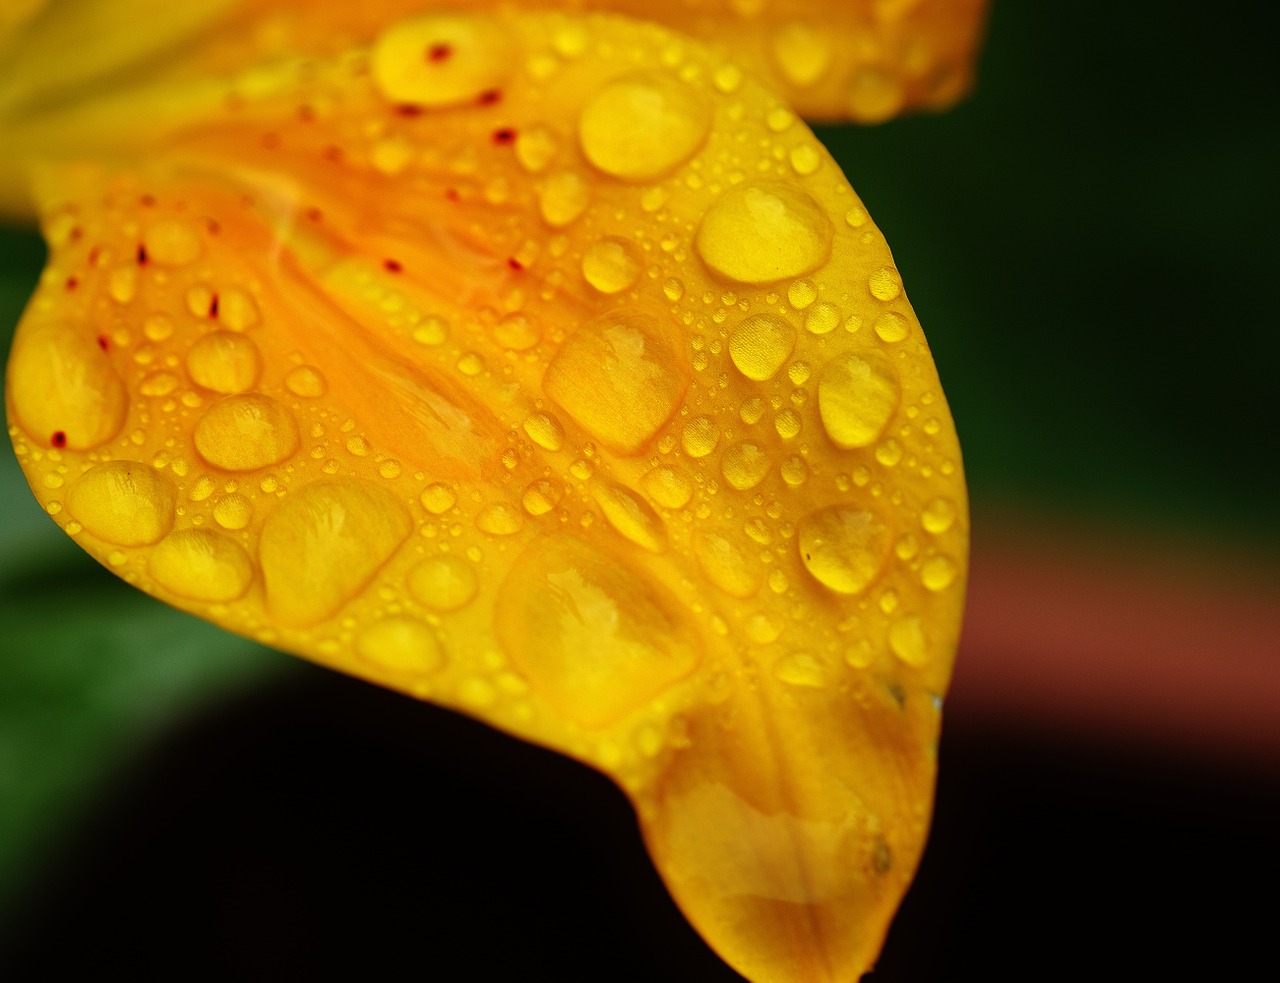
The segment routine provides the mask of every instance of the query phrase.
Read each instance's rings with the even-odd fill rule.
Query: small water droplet
[[[904,340],[910,332],[910,324],[904,316],[896,312],[888,311],[881,314],[874,323],[874,330],[881,340],[887,343],[895,343]]]
[[[224,528],[230,530],[239,530],[245,528],[252,519],[253,507],[252,502],[245,496],[233,493],[221,496],[215,503],[213,513],[215,521]]]
[[[475,524],[481,531],[494,536],[505,536],[512,535],[519,531],[523,523],[520,513],[504,503],[493,503],[481,509],[477,514]]]
[[[668,543],[666,528],[662,521],[648,504],[628,489],[617,484],[597,484],[592,486],[591,492],[609,524],[623,536],[650,552],[661,553],[666,550]]]
[[[66,501],[67,509],[88,532],[108,542],[124,546],[140,546],[156,543],[167,535],[174,523],[176,494],[172,483],[161,472],[147,465],[132,461],[111,461],[95,465],[83,474],[72,487]]]
[[[861,355],[852,354],[834,359],[824,370],[818,384],[819,413],[827,434],[837,446],[846,449],[865,447],[877,440],[897,410],[901,395],[897,374],[892,365],[882,357],[872,354]]]
[[[877,299],[888,303],[896,299],[902,294],[902,283],[898,271],[892,267],[882,267],[871,274],[869,280],[869,292]]]
[[[927,663],[928,649],[921,619],[917,616],[908,616],[896,620],[890,627],[888,637],[890,647],[894,654],[907,665],[919,667]]]
[[[724,535],[713,531],[703,531],[694,535],[692,542],[694,554],[702,573],[717,587],[733,597],[746,598],[756,595],[761,585],[763,577],[759,562],[746,550]]]
[[[321,371],[313,366],[307,365],[301,365],[293,368],[286,375],[284,381],[287,388],[295,395],[305,398],[320,398],[327,392],[327,381]]]
[[[798,525],[798,548],[805,567],[818,582],[839,594],[854,595],[862,593],[879,575],[886,563],[891,541],[891,531],[883,521],[873,513],[839,506],[833,506],[820,509],[805,516]]]
[[[151,551],[148,558],[148,570],[151,576],[162,588],[187,599],[212,603],[226,603],[242,596],[252,582],[254,574],[252,562],[244,549],[225,535],[211,530],[185,529],[171,534]]]
[[[417,601],[427,607],[440,612],[453,611],[465,606],[476,595],[478,588],[478,579],[472,567],[463,558],[450,554],[446,554],[428,558],[415,566],[408,573],[406,583],[410,592]]]
[[[955,561],[945,554],[930,558],[921,567],[921,583],[930,591],[939,592],[951,586],[956,580],[959,572]]]
[[[522,506],[529,515],[536,517],[546,514],[553,510],[562,497],[562,489],[548,480],[536,480],[527,486],[522,495]]]
[[[693,492],[693,481],[683,469],[673,465],[660,465],[647,472],[641,480],[641,485],[646,494],[661,506],[670,509],[681,509],[691,500]]]
[[[451,487],[442,483],[433,483],[424,488],[420,495],[420,502],[427,511],[434,515],[440,515],[452,509],[456,503],[456,494]]]
[[[421,621],[405,616],[389,616],[361,629],[355,640],[355,652],[360,659],[378,668],[398,676],[413,677],[427,676],[439,670],[445,664],[445,655],[433,630]]]
[[[744,319],[732,332],[729,343],[730,356],[736,368],[749,379],[760,382],[770,380],[783,365],[794,349],[796,338],[796,329],[781,316],[770,314],[758,314]]]
[[[609,237],[590,244],[584,252],[582,262],[583,276],[592,287],[604,294],[615,294],[631,288],[638,281],[641,274],[641,262],[634,246],[619,237]]]
[[[807,653],[795,653],[784,656],[774,664],[774,675],[780,681],[797,687],[820,688],[827,684],[827,674],[823,663],[814,656]]]
[[[201,387],[223,394],[243,393],[255,387],[262,369],[262,360],[258,349],[252,340],[241,334],[228,331],[217,331],[201,337],[189,351],[186,358],[187,371],[193,381]]]
[[[721,472],[726,482],[735,489],[741,491],[752,489],[761,483],[769,472],[772,462],[766,450],[759,445],[751,442],[742,442],[729,447],[721,457]]]

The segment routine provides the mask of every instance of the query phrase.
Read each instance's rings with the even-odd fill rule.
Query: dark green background
[[[95,966],[129,963],[145,978],[326,978],[349,966],[388,979],[411,960],[422,978],[726,979],[669,907],[636,842],[625,805],[599,778],[464,722],[229,637],[129,590],[78,551],[33,504],[6,446],[0,481],[0,941],[9,938],[19,976],[41,967],[79,967],[73,952],[95,952]],[[820,130],[889,240],[933,349],[962,434],[978,537],[1006,516],[1203,540],[1274,561],[1280,540],[1275,394],[1280,322],[1274,310],[1280,127],[1271,4],[1170,5],[1162,0],[997,0],[976,96],[953,112],[873,128]],[[1236,772],[1232,762],[1198,763],[1014,734],[946,737],[937,836],[878,976],[883,979],[1112,977],[1131,970],[1245,967],[1267,930],[1230,906],[1252,877],[1272,877],[1276,778]],[[0,327],[10,330],[43,262],[34,234],[6,229],[0,237]],[[449,969],[477,952],[492,972]]]

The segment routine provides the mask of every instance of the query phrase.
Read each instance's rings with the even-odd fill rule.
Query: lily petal
[[[931,803],[939,713],[960,626],[968,518],[957,441],[927,345],[884,240],[834,162],[778,95],[694,42],[660,28],[608,16],[446,14],[399,21],[361,48],[284,73],[238,75],[183,124],[157,130],[146,163],[43,160],[35,187],[51,261],[14,339],[6,395],[15,451],[42,506],[91,554],[140,589],[235,631],[353,674],[463,711],[603,769],[631,796],[655,862],[690,920],[731,965],[755,981],[850,981],[869,968],[921,855]]]

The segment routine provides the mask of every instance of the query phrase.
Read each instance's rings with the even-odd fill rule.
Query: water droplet
[[[720,434],[714,420],[707,416],[700,416],[688,421],[682,429],[681,442],[683,449],[689,457],[697,459],[709,455],[715,448],[719,441]]]
[[[562,491],[560,487],[547,480],[538,480],[529,484],[525,489],[522,495],[522,506],[529,515],[534,517],[546,514],[553,510],[562,497]]]
[[[456,367],[463,376],[472,377],[479,375],[485,368],[483,357],[478,353],[469,351],[463,353],[456,362]]]
[[[859,355],[851,354],[832,360],[823,372],[818,385],[819,412],[827,434],[838,447],[850,449],[868,446],[880,437],[896,411],[901,397],[897,373],[888,361],[874,354]]]
[[[225,535],[211,530],[187,529],[172,533],[151,551],[148,558],[148,570],[151,576],[162,588],[189,600],[213,603],[225,603],[239,598],[246,592],[254,577],[253,565],[245,550]]]
[[[801,279],[792,284],[788,289],[787,294],[789,304],[797,311],[807,308],[816,300],[819,295],[817,287],[811,280]]]
[[[791,83],[802,88],[812,86],[829,70],[831,55],[831,31],[799,22],[792,22],[784,25],[774,34],[772,47],[774,57],[783,76]]]
[[[495,606],[495,632],[514,666],[558,713],[591,729],[606,726],[641,708],[696,667],[700,647],[680,613],[682,606],[638,569],[583,541],[562,534],[535,542],[518,557],[498,594]]]
[[[213,513],[215,521],[224,528],[230,530],[237,530],[245,528],[251,520],[253,512],[252,502],[245,496],[233,493],[221,496],[214,505]]]
[[[588,160],[604,173],[630,181],[648,181],[665,175],[688,159],[698,150],[706,136],[710,121],[708,109],[696,90],[668,75],[654,72],[642,72],[625,76],[607,84],[590,98],[579,120],[579,137],[582,149]]]
[[[187,353],[186,366],[191,379],[199,386],[224,394],[243,393],[255,387],[261,371],[262,362],[259,350],[252,340],[240,334],[227,331],[217,331],[200,338]]]
[[[865,68],[856,74],[849,90],[848,105],[850,113],[855,121],[863,123],[877,123],[885,121],[899,114],[905,99],[905,92],[899,81],[878,68]]]
[[[693,492],[693,481],[686,471],[676,466],[670,465],[659,465],[648,472],[641,478],[641,485],[646,494],[661,506],[668,509],[681,509],[691,500]]]
[[[739,409],[739,417],[746,424],[753,425],[759,421],[764,414],[767,405],[761,397],[751,397],[743,401]]]
[[[199,233],[186,221],[166,217],[151,224],[143,234],[143,244],[147,260],[162,266],[181,267],[193,263],[200,258],[203,249]]]
[[[789,153],[789,159],[793,169],[799,176],[806,176],[814,174],[821,166],[823,158],[821,153],[813,144],[805,143],[794,146]]]
[[[262,530],[259,553],[268,604],[272,616],[289,625],[311,626],[333,615],[358,594],[409,535],[412,527],[408,512],[396,496],[383,487],[353,479],[325,479],[288,494],[267,517]]]
[[[761,182],[735,186],[724,192],[706,211],[696,233],[695,248],[710,270],[724,277],[744,283],[765,284],[800,276],[819,268],[829,257],[833,231],[832,223],[820,204],[800,188],[778,182]]]
[[[840,307],[828,302],[822,302],[813,306],[805,319],[805,328],[811,333],[817,335],[824,335],[830,333],[839,325],[841,317]]]
[[[504,503],[493,503],[481,509],[476,516],[475,524],[481,531],[496,536],[505,536],[512,535],[519,531],[523,523],[520,513]]]
[[[892,539],[891,530],[879,517],[869,512],[838,506],[832,506],[810,513],[801,520],[798,527],[798,548],[805,567],[821,584],[838,593],[852,595],[860,594],[877,578],[885,566]]]
[[[902,283],[898,271],[892,267],[882,267],[871,274],[869,280],[869,292],[877,299],[888,303],[896,299],[902,294]]]
[[[234,331],[244,331],[259,322],[258,308],[249,294],[237,287],[232,286],[221,289],[217,295],[217,320],[226,327]]]
[[[772,462],[766,450],[757,444],[749,442],[741,442],[727,449],[721,457],[721,473],[728,484],[737,490],[744,491],[755,487],[762,482],[769,472]]]
[[[875,456],[877,461],[887,467],[895,467],[901,460],[904,452],[900,443],[895,438],[890,438],[875,448]]]
[[[370,69],[375,86],[391,103],[438,107],[472,102],[483,94],[501,88],[518,60],[508,30],[499,20],[459,13],[430,15],[398,21],[376,39],[370,55]]]
[[[799,487],[804,484],[809,475],[809,469],[804,459],[797,455],[792,455],[784,460],[780,466],[780,473],[787,485],[793,488]]]
[[[775,418],[774,424],[776,432],[784,441],[793,439],[801,432],[802,422],[798,413],[788,408],[779,412]]]
[[[313,366],[307,365],[300,365],[290,370],[286,375],[284,381],[286,386],[294,395],[305,398],[320,398],[327,392],[327,381],[321,371]]]
[[[538,446],[553,452],[560,450],[563,444],[564,434],[563,428],[555,417],[543,412],[535,412],[525,419],[523,427],[526,433]]]
[[[197,450],[208,463],[228,471],[251,471],[281,463],[295,453],[299,446],[299,433],[296,421],[288,409],[276,400],[261,394],[251,393],[224,397],[209,408],[196,426],[194,438]]]
[[[526,351],[536,346],[541,340],[541,332],[537,324],[522,313],[512,313],[503,317],[494,325],[493,334],[498,343],[509,350],[520,352]]]
[[[546,223],[554,228],[561,228],[567,226],[581,216],[590,202],[590,187],[579,173],[571,171],[559,171],[549,176],[542,185],[539,201],[540,211]]]
[[[948,498],[934,498],[924,509],[920,516],[920,525],[924,526],[925,531],[931,532],[935,535],[940,535],[948,530],[956,520],[957,511],[955,502]]]
[[[955,561],[945,555],[938,555],[926,561],[921,568],[921,583],[930,591],[939,592],[951,586],[957,578],[959,572]]]
[[[412,338],[416,343],[428,346],[436,346],[442,344],[448,339],[449,325],[447,321],[437,316],[429,315],[423,319],[412,331]]]
[[[874,323],[874,330],[881,340],[887,343],[894,343],[904,340],[910,332],[910,324],[904,316],[896,312],[889,311],[881,314]]]
[[[640,450],[673,415],[689,383],[690,369],[666,340],[665,315],[641,308],[621,308],[587,321],[568,337],[548,365],[543,378],[543,390],[577,423],[605,446],[618,453],[633,454]]]
[[[894,654],[906,664],[915,667],[924,666],[928,656],[928,650],[921,620],[918,616],[908,616],[897,620],[891,625],[888,635],[889,645]]]
[[[737,598],[747,598],[756,594],[761,586],[763,576],[759,562],[749,553],[732,540],[716,532],[703,530],[693,537],[692,544],[695,557],[702,572],[716,587]]]
[[[793,653],[780,658],[774,665],[774,675],[780,681],[797,687],[820,688],[827,684],[827,675],[825,667],[822,662],[809,653]]]
[[[522,130],[515,144],[514,153],[519,164],[529,173],[542,173],[555,157],[557,150],[557,142],[553,133],[544,126],[536,125]]]
[[[437,611],[445,612],[459,609],[473,599],[478,589],[478,580],[472,567],[463,558],[450,554],[446,554],[426,559],[411,569],[407,577],[407,586],[413,597],[425,606]]]
[[[591,491],[610,525],[625,537],[650,552],[661,553],[667,549],[667,532],[664,524],[651,507],[627,488],[614,484],[597,484],[592,486]]]
[[[362,629],[355,639],[355,650],[358,657],[369,664],[398,676],[419,677],[432,674],[444,665],[445,656],[433,630],[421,621],[405,616],[389,616]]]
[[[453,508],[456,503],[456,495],[453,489],[447,485],[440,483],[433,483],[424,488],[420,496],[420,502],[427,511],[434,515],[442,514]]]
[[[66,502],[67,509],[88,532],[108,542],[124,546],[140,546],[156,543],[167,535],[174,523],[176,494],[171,482],[158,470],[142,463],[130,461],[112,461],[95,465],[82,475],[72,488]]]
[[[745,376],[754,381],[763,382],[772,378],[791,354],[795,346],[796,330],[792,325],[780,316],[771,314],[759,314],[744,319],[731,333],[729,345],[731,358],[736,368]]]
[[[745,632],[748,640],[757,645],[763,645],[771,643],[779,638],[785,627],[782,621],[768,614],[761,612],[757,612],[749,617],[745,624]]]
[[[637,282],[642,272],[640,259],[633,245],[618,237],[611,237],[594,242],[584,250],[582,262],[583,276],[592,287],[604,294],[615,294],[628,289]]]
[[[49,442],[69,450],[85,450],[100,446],[115,437],[123,427],[128,409],[128,394],[108,355],[101,350],[94,337],[61,322],[25,322],[15,336],[8,367],[8,390],[15,420],[39,446],[49,446]]]
[[[134,263],[111,270],[108,279],[108,293],[114,301],[122,305],[130,302],[135,297],[138,277],[138,268]]]

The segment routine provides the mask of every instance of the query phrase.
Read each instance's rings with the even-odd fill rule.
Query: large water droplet
[[[609,449],[631,455],[641,449],[675,412],[688,385],[691,370],[668,342],[662,314],[644,309],[629,308],[612,311],[588,321],[568,337],[545,370],[543,390],[580,425]]]
[[[580,540],[561,535],[536,541],[517,559],[497,596],[494,628],[511,661],[546,701],[562,714],[586,727],[597,728],[614,722],[643,706],[695,668],[699,651],[691,630],[679,615],[680,605],[637,569]]]
[[[228,471],[250,471],[278,464],[297,452],[299,445],[298,426],[291,412],[281,403],[265,395],[250,393],[224,397],[207,410],[195,429],[194,439],[197,450],[207,462]]]
[[[798,527],[798,548],[805,567],[821,584],[840,594],[856,595],[863,592],[880,574],[886,564],[893,534],[886,523],[873,513],[840,506],[832,506],[815,511],[802,519]]]
[[[836,358],[823,371],[818,387],[819,411],[825,430],[832,441],[841,448],[850,449],[868,446],[882,434],[897,409],[901,396],[897,373],[889,362],[881,356],[869,353],[862,355],[851,354]]]
[[[175,594],[191,600],[214,603],[226,603],[242,596],[251,584],[254,574],[252,562],[246,552],[230,538],[218,532],[202,529],[185,529],[171,534],[149,553],[148,570],[152,578],[162,587]]]
[[[113,461],[99,464],[89,469],[73,486],[66,502],[68,511],[89,532],[101,539],[121,546],[138,546],[156,543],[167,535],[174,523],[176,493],[170,481],[158,470],[142,463],[130,461]]]
[[[691,499],[693,492],[693,481],[686,471],[676,466],[668,465],[660,465],[647,472],[641,480],[642,488],[648,496],[664,508],[673,509],[683,508]]]
[[[407,585],[411,594],[423,605],[437,611],[451,611],[464,607],[475,595],[478,588],[478,581],[472,566],[464,559],[451,553],[427,558],[409,571]]]
[[[79,451],[96,447],[115,437],[123,426],[128,408],[128,396],[124,383],[93,337],[61,322],[24,323],[14,339],[8,367],[8,390],[15,419],[39,446],[57,446]]]
[[[242,393],[254,388],[262,369],[262,360],[257,347],[252,340],[241,334],[228,331],[217,331],[202,337],[189,350],[186,361],[188,373],[197,385],[224,394]]]
[[[668,75],[654,72],[643,72],[626,76],[607,84],[590,98],[580,118],[579,137],[583,152],[591,163],[605,173],[630,181],[648,181],[668,173],[693,155],[706,137],[710,120],[708,109],[696,90]]]
[[[767,381],[775,375],[794,349],[797,333],[794,327],[780,316],[771,314],[759,314],[747,318],[735,328],[730,337],[730,355],[734,364],[743,375],[755,381]]]
[[[260,545],[260,557],[269,608],[273,616],[290,625],[313,625],[336,613],[363,588],[412,531],[408,512],[395,495],[381,487],[351,479],[319,481],[289,494],[264,521]]]
[[[747,598],[757,593],[762,583],[763,574],[758,560],[734,541],[717,532],[703,531],[694,536],[692,542],[695,557],[702,572],[714,585],[734,597]]]
[[[655,553],[665,552],[668,544],[666,529],[662,521],[649,505],[628,489],[618,484],[593,484],[591,491],[610,525],[628,539],[645,549]]]
[[[762,182],[735,186],[724,192],[706,211],[696,233],[695,249],[712,272],[739,282],[764,284],[799,276],[817,269],[829,257],[833,231],[832,223],[822,206],[804,191],[791,185],[778,182]]]
[[[917,616],[907,616],[894,622],[889,629],[888,638],[890,647],[894,654],[907,665],[919,667],[926,663],[928,655],[928,649],[921,619]]]
[[[504,25],[495,19],[457,14],[440,14],[399,21],[378,37],[371,51],[370,68],[374,83],[385,98],[394,103],[434,107],[468,103],[487,92],[497,90],[507,79],[515,63],[513,41]]]

